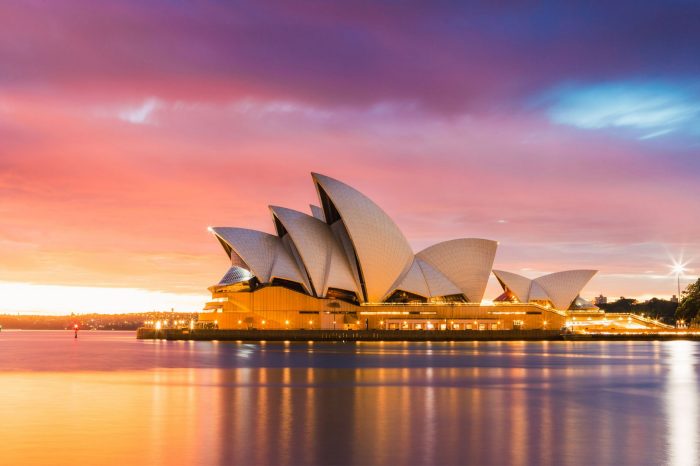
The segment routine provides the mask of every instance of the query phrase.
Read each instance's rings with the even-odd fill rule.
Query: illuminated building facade
[[[487,239],[463,238],[440,242],[415,254],[398,227],[386,213],[368,197],[346,184],[324,175],[312,174],[320,205],[311,205],[311,215],[283,207],[269,206],[276,234],[241,228],[223,227],[209,228],[230,258],[230,267],[219,283],[211,287],[212,298],[199,318],[200,325],[222,328],[296,329],[303,328],[347,329],[370,328],[395,329],[507,330],[512,329],[558,329],[566,324],[569,310],[594,310],[598,308],[579,298],[579,292],[596,272],[591,270],[578,270],[556,273],[533,279],[503,271],[492,271],[505,291],[493,304],[481,305],[499,243]]]

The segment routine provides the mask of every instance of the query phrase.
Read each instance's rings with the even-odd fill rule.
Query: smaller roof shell
[[[494,274],[500,282],[502,287],[511,291],[521,302],[540,301],[548,301],[557,309],[568,310],[583,288],[597,272],[596,270],[568,270],[545,275],[534,279],[530,279],[514,273],[494,269]]]
[[[425,278],[417,260],[414,260],[412,266],[397,285],[393,287],[396,290],[401,290],[415,294],[427,298],[432,297]]]
[[[498,243],[492,240],[471,238],[462,238],[438,243],[423,250],[416,255],[420,259],[439,271],[448,279],[457,286],[461,293],[471,302],[480,303],[483,298],[496,253]]]
[[[224,247],[231,254],[232,264],[249,270],[262,283],[270,283],[274,277],[296,282],[302,284],[309,292],[307,282],[288,249],[284,245],[279,237],[263,232],[249,229],[230,227],[213,227],[209,229],[217,236]]]
[[[493,270],[493,272],[503,288],[510,290],[521,303],[527,303],[530,298],[530,289],[532,280],[519,274],[500,270]]]
[[[568,309],[584,287],[598,271],[595,270],[568,270],[554,273],[539,277],[533,280],[545,290],[555,308],[564,310]]]
[[[304,268],[308,275],[318,296],[325,297],[329,287],[339,288],[357,293],[356,284],[346,257],[343,253],[329,226],[319,219],[291,209],[275,206],[270,206],[271,213],[282,225],[291,239],[298,252]]]

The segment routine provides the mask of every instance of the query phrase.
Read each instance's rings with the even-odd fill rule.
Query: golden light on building
[[[199,322],[223,329],[249,327],[258,322],[267,329],[305,327],[304,321],[318,329],[355,328],[416,329],[493,330],[561,328],[571,320],[577,325],[600,322],[604,313],[581,297],[580,292],[595,274],[596,270],[568,270],[531,278],[492,268],[498,243],[485,239],[461,238],[437,243],[415,253],[404,235],[392,219],[368,197],[341,181],[313,173],[312,179],[319,198],[309,214],[277,206],[270,207],[276,234],[242,228],[210,227],[210,231],[225,250],[231,265],[219,283],[209,288],[213,297],[199,317]],[[502,296],[493,300],[483,299],[490,274],[495,275],[504,291]],[[342,242],[351,238],[353,247],[349,248]]]

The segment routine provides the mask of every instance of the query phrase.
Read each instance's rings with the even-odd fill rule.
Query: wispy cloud
[[[301,104],[296,102],[279,100],[267,101],[263,101],[247,98],[249,99],[242,99],[233,103],[231,107],[235,112],[251,116],[261,117],[274,115],[277,116],[298,116],[317,119],[326,119],[332,116],[332,112],[308,105]]]
[[[155,110],[160,107],[160,101],[153,97],[146,99],[140,106],[127,108],[119,112],[118,119],[134,124],[146,124],[153,123],[152,115]]]
[[[700,93],[692,86],[655,82],[627,82],[623,81],[582,86],[563,86],[548,94],[545,100],[548,104],[548,115],[552,122],[588,130],[613,129],[623,129],[632,131],[635,137],[642,139],[651,139],[673,133],[699,134],[700,124]]]

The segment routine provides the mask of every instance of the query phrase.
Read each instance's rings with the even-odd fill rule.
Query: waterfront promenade
[[[504,331],[493,330],[477,331],[452,331],[430,330],[423,331],[413,330],[409,331],[393,330],[246,330],[237,330],[197,329],[193,330],[179,329],[166,329],[140,328],[137,332],[137,339],[195,340],[248,341],[401,341],[450,341],[499,340],[552,340],[561,339],[559,330],[538,330]]]
[[[525,340],[542,341],[581,340],[585,341],[596,340],[700,340],[700,332],[676,331],[609,333],[563,333],[558,330],[465,330],[458,331],[444,330],[407,331],[395,330],[264,330],[168,329],[140,328],[137,332],[137,339],[216,341],[521,341]]]

